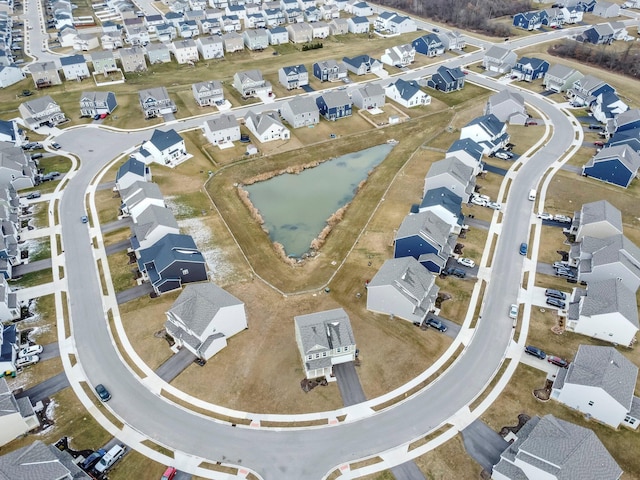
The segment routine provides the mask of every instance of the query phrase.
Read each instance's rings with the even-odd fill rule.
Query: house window
[[[318,353],[316,353],[315,356],[316,359],[320,358],[320,354]]]
[[[630,416],[626,416],[624,420],[624,422],[630,424],[630,425],[634,425],[636,421],[636,419]]]
[[[322,356],[323,358],[327,356],[327,352],[325,350],[323,353],[322,351]]]
[[[593,406],[594,405],[594,401],[589,401],[588,404],[589,406]]]
[[[341,352],[341,348],[339,347],[337,347],[336,350],[337,353],[340,353]]]

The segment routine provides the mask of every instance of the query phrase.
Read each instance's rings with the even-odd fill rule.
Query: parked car
[[[527,243],[524,242],[520,244],[519,251],[520,255],[526,256],[528,251],[528,247]]]
[[[567,368],[569,364],[570,363],[566,360],[556,356],[551,356],[551,355],[547,357],[547,361],[555,365],[563,368]]]
[[[37,191],[33,191],[35,192],[31,192],[26,195],[26,199],[34,199],[39,198],[41,197],[41,193]]]
[[[43,158],[44,155],[41,153],[34,153],[36,154],[31,154],[30,158],[33,160],[37,160]]]
[[[124,455],[126,451],[124,445],[115,445],[104,455],[96,465],[94,469],[97,473],[101,474],[105,472],[117,462]]]
[[[573,270],[569,269],[556,269],[556,275],[559,276],[569,278],[576,278],[576,274]]]
[[[42,353],[43,349],[44,348],[40,345],[30,345],[30,346],[22,348],[18,351],[18,357],[20,358],[29,356]]]
[[[86,215],[82,215],[84,216],[81,216],[81,222],[84,223],[88,223],[88,217]]]
[[[37,355],[30,355],[32,356],[28,356],[17,358],[15,362],[15,366],[18,368],[27,366],[33,364],[37,363],[39,360],[39,356]]]
[[[495,157],[505,160],[508,160],[513,157],[513,155],[503,151],[497,151],[499,152],[495,152]]]
[[[95,390],[99,397],[103,402],[106,402],[111,399],[111,395],[107,389],[102,384],[98,384],[97,386],[96,384]]]
[[[529,345],[525,347],[525,353],[536,357],[543,360],[546,358],[546,353],[540,349],[534,346]]]
[[[436,329],[441,332],[446,332],[447,328],[441,321],[436,319],[431,318],[426,320],[427,325],[428,325]]]
[[[58,142],[55,142],[51,143],[51,148],[56,149],[54,150],[59,150],[61,148],[60,144],[56,143]]]
[[[472,197],[471,199],[471,203],[481,206],[485,206],[487,205],[487,201],[481,198],[477,197]]]
[[[90,470],[106,453],[105,449],[100,449],[93,452],[82,462],[81,467],[84,470]]]
[[[510,307],[509,313],[509,317],[513,319],[517,318],[518,314],[518,305],[516,304],[512,304]]]
[[[572,218],[568,216],[562,215],[554,215],[553,219],[556,221],[564,223],[570,223],[572,222]]]
[[[177,472],[176,468],[172,467],[167,467],[161,478],[161,480],[172,480],[175,476]]]
[[[548,297],[551,297],[556,298],[561,300],[565,300],[566,298],[566,294],[558,290],[554,289],[546,289],[544,294]]]
[[[472,259],[464,257],[462,257],[457,259],[457,263],[467,267],[471,268],[475,267],[475,263]]]
[[[596,124],[590,124],[588,127],[588,129],[593,130],[601,130],[604,128],[600,125]]]
[[[534,120],[530,120],[526,122],[525,126],[534,126],[538,125],[537,121]]]
[[[452,267],[450,267],[443,271],[445,275],[452,275],[461,278],[465,278],[467,273],[463,270],[458,268]]]
[[[565,309],[567,304],[563,301],[559,299],[552,297],[547,297],[546,300],[546,304],[550,306],[556,307],[560,309]]]
[[[93,116],[93,120],[99,120],[101,118],[100,115],[101,114],[96,114]]]
[[[551,214],[547,212],[543,212],[539,214],[538,213],[537,217],[543,220],[553,220],[554,218],[555,217]]]
[[[592,143],[594,143],[594,146],[601,147],[605,146],[603,141],[596,141]]]
[[[485,205],[489,208],[495,210],[501,210],[501,204],[496,202],[489,202]]]
[[[99,118],[102,119],[106,118],[108,114],[109,113],[102,113]]]

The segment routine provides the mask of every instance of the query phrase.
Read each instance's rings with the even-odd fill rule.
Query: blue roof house
[[[640,109],[631,109],[624,112],[617,116],[615,120],[616,128],[616,132],[619,132],[627,130],[632,130],[640,128]]]
[[[344,57],[342,60],[348,71],[350,71],[357,75],[374,74],[383,70],[383,66],[382,62],[366,54],[353,57]]]
[[[352,115],[352,102],[346,91],[333,91],[324,93],[316,98],[316,103],[320,113],[325,119],[332,121]]]
[[[452,157],[456,157],[467,165],[473,168],[476,175],[481,171],[483,166],[482,162],[483,152],[483,147],[472,139],[468,138],[460,139],[454,142],[447,151],[445,155],[446,158]]]
[[[454,194],[448,189],[444,187],[440,187],[426,191],[418,212],[431,211],[437,215],[443,220],[453,227],[455,233],[459,233],[465,217],[462,213],[462,198]]]
[[[430,57],[442,55],[444,52],[445,48],[442,42],[438,36],[434,33],[430,33],[413,40],[412,45],[416,52]]]
[[[583,166],[582,175],[600,180],[607,183],[626,188],[630,185],[633,179],[637,176],[640,165],[640,155],[628,146],[623,144],[602,149]]]
[[[530,82],[543,77],[550,67],[549,63],[545,60],[529,57],[523,57],[518,60],[512,69],[511,74],[517,76],[519,80]]]
[[[432,211],[425,211],[420,213],[407,215],[397,231],[394,244],[394,258],[412,256],[430,271],[439,274],[444,267],[455,246],[457,235],[453,234],[453,227]]]
[[[621,145],[626,144],[636,152],[640,153],[640,127],[636,128],[627,130],[618,130],[611,136],[606,145],[609,146]]]
[[[611,44],[614,40],[614,31],[612,27],[608,24],[599,24],[591,27],[587,29],[583,32],[579,38],[586,42],[598,45],[601,44]]]
[[[178,234],[167,234],[160,240],[150,247],[139,252],[138,267],[143,277],[149,281],[157,295],[181,288],[183,284],[204,281],[208,280],[206,263],[202,254],[197,248],[192,237],[188,235]]]
[[[464,87],[465,76],[460,67],[450,68],[443,65],[438,68],[437,70],[427,82],[427,86],[434,89],[448,93],[449,92],[460,90]]]
[[[134,158],[130,157],[118,170],[116,176],[116,188],[119,192],[125,190],[137,181],[151,181],[152,177],[150,169],[145,163]]]
[[[529,11],[515,14],[513,18],[513,26],[515,27],[524,29],[529,31],[538,29],[542,26],[543,20],[544,11]]]

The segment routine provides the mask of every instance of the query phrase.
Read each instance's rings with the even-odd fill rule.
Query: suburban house
[[[414,80],[406,81],[399,77],[395,82],[390,84],[385,87],[385,94],[389,99],[394,101],[405,107],[409,108],[417,106],[429,105],[431,102],[431,97],[421,89],[418,83]]]
[[[40,426],[39,421],[34,411],[29,398],[27,397],[16,399],[12,392],[7,384],[6,379],[2,377],[0,380],[0,447]],[[4,473],[7,471],[2,468],[2,457],[0,457],[0,472]],[[13,477],[16,478],[25,478],[23,477]]]
[[[419,207],[419,212],[432,211],[442,219],[454,228],[456,234],[460,232],[464,219],[462,212],[462,199],[460,195],[455,194],[448,189],[443,187],[436,187],[438,188],[429,189],[425,194]]]
[[[175,40],[171,45],[171,50],[178,64],[193,64],[199,60],[199,55],[196,42],[191,38],[183,38],[185,39]]]
[[[250,132],[262,143],[277,140],[288,140],[290,137],[290,130],[282,124],[276,112],[266,112],[256,113],[250,110],[245,117],[245,125]]]
[[[439,289],[435,283],[435,276],[424,267],[412,256],[386,260],[376,274],[367,285],[367,310],[404,319],[413,323],[422,323],[429,312],[433,310]]]
[[[84,55],[78,54],[59,58],[60,60],[61,66],[66,80],[82,80],[90,77],[89,69],[86,61]]]
[[[602,480],[619,480],[623,472],[593,431],[557,418],[549,414],[541,418],[534,416],[514,434],[515,438],[501,454],[499,463],[494,465],[491,478],[495,480],[515,480],[564,479],[575,478],[576,472],[588,472],[587,477]]]
[[[295,338],[303,362],[306,378],[310,379],[323,377],[327,379],[333,376],[333,365],[354,361],[356,357],[356,343],[348,315],[342,308],[294,316]]]
[[[5,376],[15,376],[16,370],[15,363],[14,363],[17,357],[17,351],[18,331],[15,323],[0,326],[0,375]]]
[[[381,57],[382,63],[399,68],[403,68],[408,66],[415,61],[415,48],[410,44],[404,44],[385,49],[385,53]]]
[[[289,90],[300,88],[309,84],[309,78],[307,68],[303,64],[281,67],[278,71],[278,77],[280,84]]]
[[[165,330],[175,341],[178,348],[184,347],[196,356],[204,361],[208,360],[221,350],[227,346],[227,339],[248,328],[244,303],[212,282],[186,285],[166,314]]]
[[[599,0],[595,5],[593,9],[593,15],[595,15],[604,18],[611,18],[616,17],[620,15],[620,5],[615,3]]]
[[[224,102],[224,91],[221,82],[216,80],[212,80],[210,81],[200,82],[192,85],[192,93],[197,104],[202,107],[207,106],[212,106],[220,102]]]
[[[0,65],[0,88],[5,88],[21,81],[26,78],[26,74],[15,64],[8,65]]]
[[[177,107],[173,101],[171,100],[165,87],[157,87],[139,91],[139,101],[146,119],[173,113],[177,112]]]
[[[248,50],[253,51],[261,51],[269,46],[269,40],[268,35],[266,29],[260,28],[255,29],[248,29],[244,31],[242,35],[244,43]]]
[[[371,24],[367,17],[361,16],[356,16],[347,18],[348,29],[349,33],[354,34],[368,34],[371,28]]]
[[[62,81],[55,63],[51,61],[40,62],[34,63],[28,66],[29,73],[31,74],[34,84],[36,88],[44,88],[49,86],[62,84]]]
[[[539,29],[542,25],[543,21],[542,16],[545,15],[544,11],[534,10],[536,11],[532,11],[516,13],[513,17],[513,21],[512,23],[514,27],[520,28],[531,31]]]
[[[329,22],[330,32],[333,35],[343,35],[348,33],[349,25],[347,19],[341,18],[335,18]]]
[[[147,165],[153,162],[172,168],[187,160],[190,156],[187,152],[183,138],[173,129],[166,131],[155,129],[151,137],[148,141],[143,141],[139,148],[133,155]]]
[[[152,175],[149,167],[143,162],[131,156],[117,171],[115,182],[115,188],[120,192],[128,188],[135,183],[140,182],[150,182],[152,179]]]
[[[340,81],[348,77],[347,68],[344,62],[331,59],[313,63],[313,75],[322,82],[331,82]]]
[[[594,119],[604,124],[613,123],[614,119],[621,113],[625,112],[629,109],[628,105],[614,92],[606,92],[597,94],[590,105],[592,115]]]
[[[18,302],[16,291],[13,291],[7,282],[7,279],[2,275],[0,275],[0,322],[9,322],[15,320],[20,319],[21,315],[21,308]]]
[[[243,37],[234,31],[230,31],[222,35],[222,39],[224,47],[225,53],[231,53],[244,50],[244,42]]]
[[[544,76],[543,83],[547,90],[557,93],[560,93],[566,91],[572,87],[577,80],[581,79],[584,75],[577,70],[562,64],[552,65]]]
[[[640,399],[634,395],[639,368],[613,347],[605,346],[580,345],[573,361],[567,369],[560,369],[553,384],[552,398],[596,420],[616,429],[622,425],[636,430],[640,422]]]
[[[396,35],[404,33],[414,32],[417,30],[417,26],[414,20],[409,17],[393,12],[386,11],[380,13],[374,22],[374,29],[379,32],[389,35]]]
[[[637,152],[640,152],[640,127],[635,129],[625,130],[616,130],[609,138],[606,144],[606,147],[610,147],[618,145],[627,145]],[[625,111],[617,117],[613,119],[614,127],[615,129],[615,124],[620,116],[624,115]],[[607,127],[610,126],[608,122]]]
[[[385,103],[386,98],[384,89],[378,84],[370,83],[356,89],[351,92],[351,99],[354,105],[360,109],[370,109],[382,107]]]
[[[337,90],[339,91],[331,91],[323,93],[316,98],[316,104],[318,107],[319,113],[326,119],[332,121],[352,115],[352,102],[346,91]]]
[[[310,24],[313,30],[313,37],[316,38],[323,39],[327,38],[330,34],[330,29],[329,24],[322,21],[315,21]],[[316,9],[318,12],[320,11]]]
[[[7,142],[12,144],[16,146],[20,146],[24,143],[26,143],[25,138],[24,132],[15,119],[13,120],[0,120],[0,142]]]
[[[445,268],[448,259],[451,255],[457,241],[457,235],[453,233],[453,229],[451,225],[443,220],[437,215],[429,210],[421,213],[409,214],[405,217],[396,233],[394,243],[394,258],[400,258],[410,256],[414,258],[427,269],[431,272],[438,274]]]
[[[442,65],[437,70],[427,81],[427,86],[434,89],[448,93],[454,91],[461,90],[464,86],[465,80],[465,76],[460,67],[450,68],[446,66]]]
[[[18,190],[25,188],[30,188],[35,185],[38,172],[36,162],[20,148],[8,143],[3,143],[0,143],[0,184],[7,188],[10,184],[13,189]],[[20,224],[16,218],[15,225]],[[0,259],[3,258],[0,252]]]
[[[491,46],[486,52],[482,62],[483,67],[489,72],[508,73],[515,66],[517,59],[516,53],[506,48],[498,46]]]
[[[168,45],[164,43],[157,43],[149,43],[145,48],[146,54],[150,65],[161,63],[167,63],[171,62],[171,51]]]
[[[166,235],[171,234],[179,234],[179,227],[171,210],[168,208],[152,204],[140,212],[138,216],[132,218],[134,223],[131,227],[132,234],[130,238],[132,250],[137,251],[151,247]]]
[[[48,445],[37,439],[31,444],[14,451],[7,453],[0,457],[0,471],[5,474],[5,478],[22,479],[29,478],[47,480],[88,480],[92,478],[77,465],[68,451],[62,451],[53,445]]]
[[[367,3],[363,1],[355,0],[349,0],[345,6],[344,11],[356,16],[372,16],[374,13],[373,8]]]
[[[169,23],[164,23],[156,27],[156,35],[157,39],[161,42],[171,42],[177,38],[177,28],[173,24]]]
[[[449,30],[449,31],[439,33],[438,36],[443,44],[446,50],[455,50],[462,51],[466,46],[466,42],[465,38],[461,33],[457,31],[453,31]]]
[[[93,117],[97,114],[111,114],[117,106],[116,98],[114,92],[100,91],[89,91],[83,93],[80,98],[80,108],[81,116]]]
[[[286,27],[288,34],[289,39],[291,43],[307,43],[313,41],[313,28],[307,23],[289,23]]]
[[[226,114],[222,114],[213,119],[209,120],[204,123],[204,132],[205,136],[211,144],[223,147],[236,141],[240,140],[240,124],[234,115]]]
[[[626,111],[617,116],[614,122],[616,129],[616,133],[624,131],[634,130],[640,128],[640,109],[635,108]]]
[[[121,214],[124,216],[129,216],[137,218],[144,209],[151,205],[156,205],[160,207],[166,207],[165,201],[158,184],[148,181],[136,181],[127,188],[119,191],[122,201],[120,207]]]
[[[523,96],[519,93],[508,90],[502,90],[489,98],[485,107],[485,115],[493,114],[499,121],[507,123],[511,125],[525,125],[529,118],[525,105]]]
[[[620,211],[606,200],[602,200],[581,205],[581,210],[575,211],[571,226],[567,233],[574,235],[575,241],[580,242],[585,237],[592,237],[602,239],[610,237],[614,235],[621,235],[623,232],[622,216]]]
[[[476,118],[460,129],[460,139],[469,138],[475,141],[483,148],[483,153],[488,154],[494,152],[504,147],[509,142],[509,136],[506,130],[506,124],[498,119],[494,114],[488,114]]]
[[[430,189],[442,187],[447,189],[456,195],[461,197],[464,203],[468,203],[470,199],[471,195],[474,191],[476,182],[473,168],[469,166],[454,156],[450,156],[442,160],[434,162],[429,169],[425,178],[424,195]]]
[[[549,63],[545,60],[540,59],[533,57],[522,57],[517,60],[511,71],[512,76],[516,76],[517,79],[523,81],[531,82],[540,78],[543,78],[549,69]]]
[[[449,157],[453,156],[464,162],[467,165],[473,168],[476,175],[479,174],[483,167],[482,160],[484,148],[473,140],[468,138],[467,138],[457,140],[450,146],[445,155],[445,157]]]
[[[625,287],[635,292],[640,286],[640,249],[624,235],[620,234],[602,239],[584,236],[580,243],[572,245],[570,251],[570,263],[578,268],[578,280],[586,283],[603,281],[610,279],[621,279]]]
[[[116,60],[113,51],[98,51],[91,53],[91,60],[94,72],[94,73],[99,74],[107,74],[119,70],[117,66]]]
[[[277,45],[289,43],[289,32],[285,27],[279,26],[278,27],[274,27],[267,30],[270,45]]]
[[[138,46],[128,48],[124,48],[119,50],[122,67],[124,72],[143,72],[147,70],[147,66],[145,58],[145,48]]]
[[[606,92],[615,92],[614,88],[604,81],[599,78],[592,75],[585,75],[574,82],[572,86],[567,92],[567,97],[573,106],[589,106],[595,99],[598,94]]]
[[[224,49],[223,42],[221,38],[217,36],[209,36],[205,37],[201,37],[197,38],[195,42],[198,50],[204,61],[205,60],[224,57]]]
[[[283,119],[293,128],[298,128],[318,124],[319,122],[319,111],[315,101],[310,97],[296,97],[282,104],[280,109],[280,113]]]
[[[625,345],[632,345],[639,328],[638,315],[635,292],[624,286],[622,281],[612,278],[606,280],[589,282],[587,288],[574,288],[569,303],[566,324],[566,329],[570,331],[616,344]]]
[[[57,103],[48,94],[22,103],[19,106],[19,111],[23,120],[29,128],[37,129],[42,126],[55,126],[64,122],[67,120],[64,114]]]
[[[431,57],[442,55],[445,51],[445,47],[439,37],[434,33],[430,33],[413,40],[412,45],[416,52],[426,56]]]
[[[377,74],[384,70],[383,64],[378,60],[365,54],[354,57],[343,57],[343,62],[349,72],[350,71],[356,75]]]
[[[124,46],[123,36],[121,31],[113,31],[109,32],[104,32],[102,36],[100,37],[100,41],[104,50],[115,50]]]
[[[638,170],[640,167],[640,155],[634,150],[626,144],[622,144],[602,149],[583,166],[582,171],[582,175],[597,179],[604,182],[624,188],[628,188],[633,180],[638,176]]]
[[[264,79],[263,79],[261,71],[255,69],[242,72],[238,72],[234,74],[233,86],[239,91],[244,98],[267,96],[272,96],[272,87],[270,82]]]

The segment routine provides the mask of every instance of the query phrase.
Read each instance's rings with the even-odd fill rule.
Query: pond
[[[352,200],[361,182],[366,179],[370,172],[385,159],[393,147],[393,144],[383,144],[326,161],[315,167],[307,169],[297,174],[284,174],[245,187],[255,208],[259,211],[263,218],[271,240],[282,244],[288,256],[299,258],[310,250],[311,243],[325,227],[327,221],[333,214]]]

